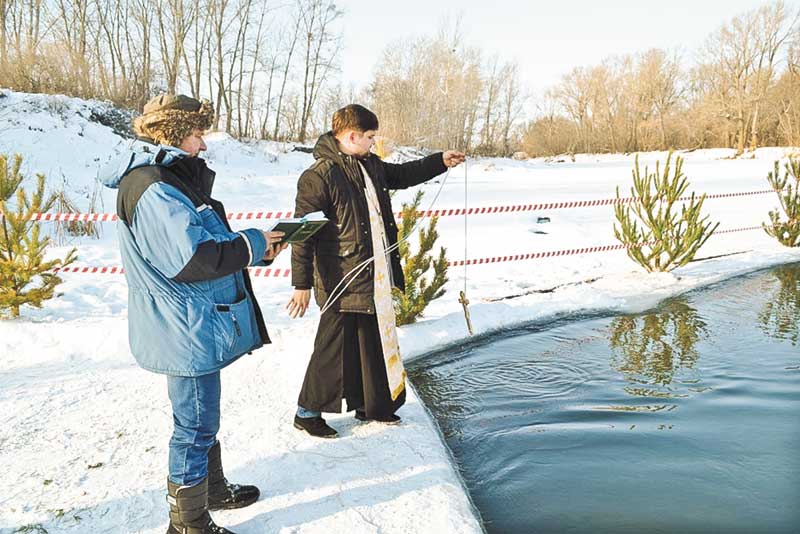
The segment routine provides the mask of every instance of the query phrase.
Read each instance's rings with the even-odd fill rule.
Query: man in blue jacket
[[[286,245],[278,243],[282,234],[254,229],[232,232],[221,203],[210,197],[215,175],[197,155],[206,148],[201,134],[211,126],[214,114],[210,103],[181,95],[159,95],[146,104],[143,115],[134,120],[134,130],[143,142],[112,165],[104,181],[108,187],[118,188],[117,205],[119,243],[129,291],[129,337],[131,351],[142,368],[167,375],[168,392],[173,411],[174,429],[169,448],[168,504],[170,509],[168,534],[232,534],[213,523],[208,510],[239,508],[254,503],[260,495],[258,487],[229,484],[222,470],[220,445],[216,438],[220,421],[220,370],[245,354],[271,343],[246,268],[271,262]]]

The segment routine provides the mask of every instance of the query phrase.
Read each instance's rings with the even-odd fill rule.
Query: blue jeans
[[[197,377],[167,376],[168,392],[173,411],[174,429],[169,445],[169,478],[173,483],[185,486],[194,486],[208,476],[208,452],[215,443],[220,424],[220,398],[221,394],[220,371]]]

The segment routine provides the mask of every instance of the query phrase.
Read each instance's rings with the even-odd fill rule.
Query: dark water
[[[490,533],[566,532],[570,533],[707,532],[741,533],[800,532],[800,264],[796,264],[747,276],[668,300],[649,313],[627,316],[573,318],[504,333],[466,347],[453,349],[419,359],[410,366],[413,383],[436,418]]]

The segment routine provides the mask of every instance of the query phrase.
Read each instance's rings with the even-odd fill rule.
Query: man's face
[[[357,145],[361,151],[358,155],[366,156],[369,152],[375,142],[375,137],[377,134],[377,130],[369,130],[360,134],[360,139],[357,144]]]
[[[367,155],[374,144],[377,131],[375,130],[368,130],[364,132],[349,131],[346,137],[349,145],[347,148],[351,155],[362,157]]]
[[[202,151],[208,150],[202,137],[203,131],[195,128],[190,135],[183,139],[183,140],[178,148],[189,154],[190,156],[195,157]]]

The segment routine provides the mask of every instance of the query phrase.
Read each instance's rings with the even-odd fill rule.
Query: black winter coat
[[[313,285],[316,301],[320,307],[324,306],[330,294],[346,274],[373,255],[368,206],[364,190],[365,184],[357,159],[340,152],[335,137],[330,131],[319,138],[313,152],[316,162],[299,177],[294,217],[300,217],[315,211],[323,211],[330,222],[311,239],[303,243],[292,245],[292,285],[297,289],[310,289]],[[389,247],[397,242],[397,229],[389,195],[389,189],[403,189],[422,183],[446,171],[441,151],[422,159],[401,164],[386,163],[372,153],[360,160],[373,181],[378,197]],[[373,282],[374,269],[371,262],[349,285],[331,308],[340,312],[374,313]],[[391,252],[391,266],[394,285],[402,291],[405,286],[399,251]]]

